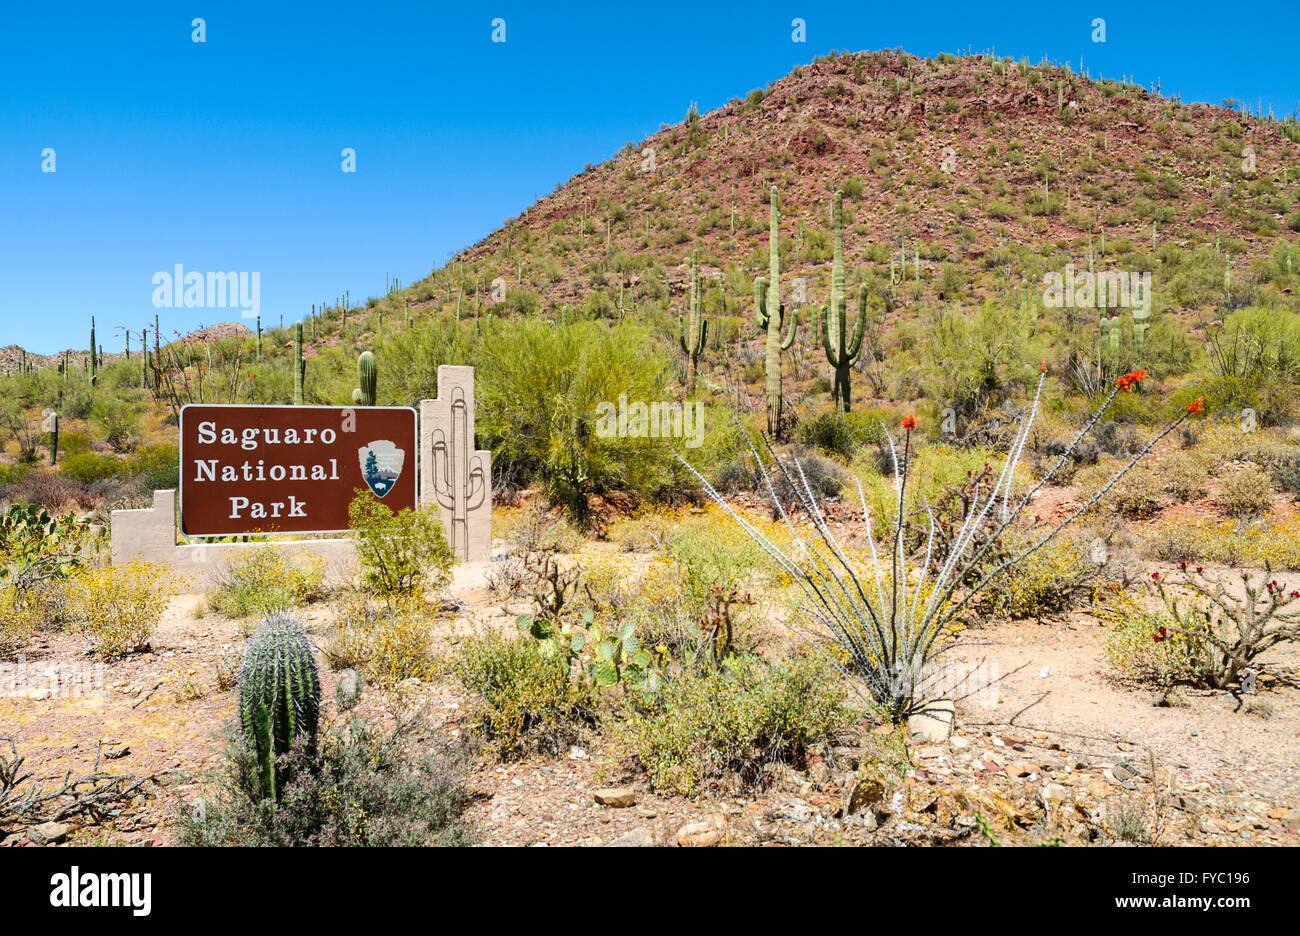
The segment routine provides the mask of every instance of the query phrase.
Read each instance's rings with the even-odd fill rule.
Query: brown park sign
[[[180,530],[190,536],[214,536],[259,533],[322,533],[348,530],[348,508],[358,490],[366,491],[394,510],[416,507],[418,462],[416,416],[414,409],[390,407],[195,405],[183,406],[180,417]]]

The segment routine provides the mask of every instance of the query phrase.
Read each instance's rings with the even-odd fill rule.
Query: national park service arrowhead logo
[[[388,440],[376,440],[359,449],[358,453],[363,477],[370,490],[378,497],[382,498],[392,490],[402,470],[404,462],[404,451]]]

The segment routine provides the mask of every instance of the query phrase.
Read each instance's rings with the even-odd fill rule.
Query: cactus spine
[[[276,765],[276,758],[289,752],[299,739],[304,740],[309,752],[314,753],[320,706],[320,686],[318,672],[307,635],[291,616],[281,613],[263,619],[249,639],[241,662],[239,674],[239,711],[242,730],[256,755],[259,783],[263,798],[274,799],[289,779],[283,768]]]
[[[304,405],[305,363],[303,356],[303,323],[297,322],[295,328],[294,353],[294,362],[293,366],[294,382],[293,399],[295,405]]]
[[[797,325],[797,314],[792,309],[787,335],[782,339],[781,329],[785,321],[785,309],[780,300],[779,226],[779,198],[777,189],[774,184],[770,190],[769,255],[769,279],[759,277],[755,282],[755,306],[758,325],[767,332],[765,366],[768,432],[774,438],[779,438],[782,412],[781,352],[790,348],[793,342]]]
[[[702,289],[699,279],[697,258],[693,255],[692,260],[690,283],[689,319],[679,314],[679,345],[686,358],[687,366],[686,392],[688,396],[694,395],[698,363],[703,353],[707,337],[708,323],[702,312]]]
[[[832,391],[832,400],[838,412],[848,412],[851,404],[850,369],[860,358],[867,314],[868,290],[864,284],[859,289],[859,315],[851,337],[847,333],[847,311],[845,297],[845,280],[843,256],[842,211],[842,195],[837,191],[834,204],[835,232],[830,301],[821,311],[821,329],[826,356],[835,373]]]
[[[357,366],[359,386],[353,392],[353,402],[358,405],[365,406],[376,406],[377,370],[374,355],[369,351],[365,351],[358,358]]]

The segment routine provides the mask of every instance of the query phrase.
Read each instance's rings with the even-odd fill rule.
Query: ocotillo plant
[[[848,412],[851,406],[850,369],[860,358],[867,314],[868,288],[862,284],[859,293],[859,316],[851,337],[847,335],[847,311],[844,292],[845,282],[843,256],[842,195],[837,191],[834,204],[835,239],[834,244],[830,301],[821,311],[821,329],[826,356],[835,373],[832,391],[832,401],[838,412]]]
[[[365,406],[376,406],[377,392],[377,369],[374,355],[369,351],[364,351],[358,358],[357,366],[359,386],[353,390],[353,402],[358,405]]]
[[[768,432],[774,438],[779,438],[781,432],[782,390],[781,352],[790,348],[794,340],[797,324],[797,314],[792,310],[787,334],[782,339],[781,330],[785,322],[786,307],[780,302],[779,224],[779,197],[774,184],[770,190],[769,255],[769,279],[759,278],[755,280],[755,308],[759,328],[766,331],[765,375]]]
[[[694,394],[698,363],[703,353],[707,337],[708,323],[702,313],[702,290],[698,275],[698,259],[693,255],[690,282],[689,322],[685,316],[679,315],[679,345],[686,359],[687,367],[686,392],[688,396]]]
[[[294,356],[293,370],[294,380],[294,394],[293,401],[295,405],[303,406],[304,400],[305,372],[305,361],[303,357],[303,324],[299,321],[295,327]]]
[[[262,798],[274,799],[288,779],[282,765],[275,764],[277,757],[288,754],[298,740],[303,739],[309,753],[314,752],[320,707],[320,686],[318,672],[307,635],[291,616],[281,613],[264,619],[250,637],[242,659],[239,674],[239,710],[241,727],[256,756]]]

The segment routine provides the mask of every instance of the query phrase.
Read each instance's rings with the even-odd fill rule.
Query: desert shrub
[[[1286,454],[1278,459],[1273,468],[1273,480],[1278,490],[1295,497],[1300,497],[1300,451],[1294,451]]]
[[[1099,578],[1099,567],[1089,559],[1082,547],[1072,540],[1061,539],[1051,541],[1044,547],[1014,564],[1000,581],[998,588],[988,593],[990,607],[995,615],[1018,619],[1064,613],[1089,594]],[[1024,543],[1011,546],[1011,552],[1018,553],[1030,543]]]
[[[1152,517],[1160,511],[1163,485],[1155,472],[1142,466],[1129,471],[1110,489],[1107,507],[1128,519],[1144,519]],[[1075,480],[1080,489],[1080,498],[1086,500],[1096,494],[1118,469],[1115,462],[1107,459],[1094,466],[1082,469],[1077,474]]]
[[[124,565],[84,568],[68,580],[69,611],[74,629],[88,640],[93,653],[111,659],[148,649],[161,617],[176,589],[170,571],[160,564],[135,560]]]
[[[335,671],[350,668],[360,670],[382,688],[391,688],[408,679],[430,680],[437,672],[437,659],[433,651],[431,623],[428,610],[422,602],[412,600],[377,603],[361,595],[351,595],[339,604],[335,617],[333,637],[323,650],[324,659]]]
[[[212,609],[231,617],[263,616],[302,605],[321,597],[324,593],[325,561],[316,554],[306,553],[293,557],[283,550],[268,546],[254,549],[244,558],[231,562],[218,577],[216,587],[207,594],[207,603]]]
[[[772,479],[776,495],[787,511],[798,509],[800,505],[796,485],[802,487],[805,481],[819,500],[834,500],[840,497],[845,482],[845,471],[835,462],[821,455],[817,451],[804,449],[796,446],[791,453],[792,457],[798,460],[803,472],[802,479],[791,466],[788,474],[777,472]]]
[[[769,665],[757,659],[733,659],[718,670],[684,674],[668,682],[660,695],[643,711],[635,713],[620,727],[621,743],[648,773],[652,786],[661,791],[691,794],[707,783],[720,781],[751,790],[761,785],[769,768],[780,762],[801,766],[811,745],[851,725],[855,714],[845,704],[844,690],[826,665],[804,658]]]
[[[1164,483],[1164,490],[1171,494],[1180,502],[1187,502],[1204,495],[1206,488],[1206,472],[1200,461],[1188,452],[1179,451],[1169,456],[1159,466],[1158,472]]]
[[[606,538],[626,552],[646,552],[661,548],[671,533],[674,523],[678,518],[673,514],[660,510],[641,511],[632,516],[617,519],[606,528]]]
[[[813,447],[825,454],[834,455],[848,459],[862,440],[852,424],[839,413],[827,412],[801,424],[798,431],[800,440],[804,445]]]
[[[104,442],[115,452],[120,453],[131,451],[135,447],[140,428],[140,412],[117,394],[99,394],[92,405],[92,416],[102,430]]]
[[[22,502],[52,511],[79,506],[87,497],[87,490],[85,484],[59,472],[44,470],[34,470],[17,481],[11,489],[11,495],[14,501]]]
[[[461,646],[453,668],[471,699],[467,716],[473,731],[484,741],[488,750],[498,758],[509,759],[536,748],[553,754],[578,739],[582,730],[597,723],[594,690],[582,680],[572,679],[566,658],[545,654],[539,641],[524,637],[512,639],[492,634],[468,640]]]
[[[745,586],[755,573],[773,569],[761,547],[730,522],[721,509],[713,504],[702,512],[684,519],[671,534],[667,546],[667,552],[680,568],[684,586],[685,612],[693,617],[702,613],[713,586]],[[774,524],[764,524],[770,531]]]
[[[421,592],[426,586],[440,590],[450,582],[450,570],[456,558],[445,537],[439,517],[435,511],[405,509],[395,512],[367,493],[362,493],[349,504],[349,525],[355,537],[362,585],[373,594],[385,597],[409,596]]]
[[[213,793],[176,816],[180,842],[193,846],[451,846],[472,844],[477,833],[463,816],[472,799],[467,779],[472,765],[471,752],[464,745],[435,736],[421,719],[402,721],[387,731],[358,716],[321,734],[314,757],[301,743],[286,756],[286,771],[293,777],[277,799],[262,798],[255,753],[237,731],[231,733]]]
[[[145,493],[157,490],[171,490],[179,487],[179,455],[176,445],[163,444],[138,448],[128,460],[129,472],[136,477],[140,487]]]
[[[73,480],[86,484],[120,476],[128,470],[127,462],[114,456],[103,455],[88,451],[68,455],[60,460],[60,472]]]
[[[1243,466],[1227,474],[1222,480],[1218,500],[1223,509],[1231,516],[1240,518],[1254,516],[1267,511],[1271,503],[1273,488],[1269,474],[1262,469],[1254,466]]]
[[[1121,679],[1137,683],[1148,683],[1165,687],[1190,680],[1192,671],[1190,646],[1186,637],[1170,629],[1174,623],[1167,615],[1142,610],[1129,597],[1112,602],[1095,613],[1107,628],[1104,651],[1110,666]]]

